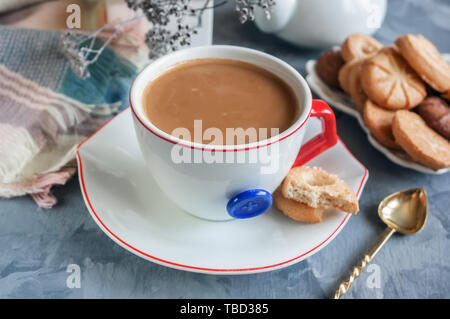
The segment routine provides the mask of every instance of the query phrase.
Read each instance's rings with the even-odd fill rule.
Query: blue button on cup
[[[240,193],[230,199],[227,205],[227,210],[230,216],[238,219],[242,219],[254,217],[259,215],[263,213],[268,210],[271,206],[273,201],[270,193],[265,190],[261,189],[252,189]]]

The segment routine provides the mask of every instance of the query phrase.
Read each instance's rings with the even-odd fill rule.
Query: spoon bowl
[[[397,192],[388,196],[379,204],[378,211],[379,216],[387,226],[403,234],[413,234],[419,232],[424,227],[426,220],[428,207],[426,193],[423,188],[414,188],[403,191]]]

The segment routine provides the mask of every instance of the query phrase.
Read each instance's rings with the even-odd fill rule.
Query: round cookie
[[[420,75],[423,80],[436,90],[440,92],[445,92],[450,90],[450,66],[442,57],[438,50],[431,42],[421,35],[406,34],[406,35],[399,37],[395,42],[401,55],[406,59],[411,67]]]
[[[396,111],[388,110],[380,107],[376,105],[371,101],[367,100],[365,104],[363,116],[365,125],[367,126],[374,137],[383,145],[389,148],[396,149],[401,149],[399,145],[396,142],[392,132],[392,122],[395,115]]]
[[[309,223],[318,223],[322,221],[323,215],[325,208],[314,208],[302,203],[298,202],[294,200],[285,198],[282,194],[279,187],[273,194],[273,199],[276,206],[280,210],[287,216],[294,220]]]
[[[341,52],[342,56],[346,62],[348,62],[354,59],[358,59],[366,57],[372,55],[383,47],[383,45],[373,38],[369,36],[361,34],[353,34],[348,37],[343,43],[341,47]]]
[[[362,59],[356,62],[351,66],[348,77],[347,83],[350,95],[354,103],[362,113],[365,103],[367,99],[367,96],[362,88],[360,79],[361,73],[362,63],[365,61]]]
[[[424,83],[398,52],[392,47],[388,47],[383,49],[373,57],[369,58],[363,63],[362,68],[361,84],[363,89],[369,98],[377,104],[388,109],[409,109],[414,107],[420,103],[426,97],[426,87]]]
[[[395,114],[392,126],[393,134],[397,143],[416,161],[435,170],[450,167],[450,142],[430,128],[420,116],[413,112],[405,110],[400,110]]]
[[[344,64],[345,62],[342,57],[340,51],[334,50],[329,50],[322,54],[317,61],[315,67],[317,73],[320,78],[329,86],[337,89],[341,89],[338,79],[338,74],[340,69]]]
[[[358,60],[354,60],[344,64],[340,69],[338,73],[338,81],[340,85],[340,86],[344,92],[349,93],[349,82],[348,84],[349,74],[352,67]]]
[[[450,106],[442,99],[438,97],[429,97],[422,102],[417,108],[417,111],[429,126],[444,137],[450,140]]]

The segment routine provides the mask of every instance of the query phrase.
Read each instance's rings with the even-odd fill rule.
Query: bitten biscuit
[[[318,75],[325,83],[331,87],[338,89],[341,89],[338,79],[338,74],[340,69],[344,64],[345,62],[342,57],[340,51],[333,50],[329,50],[322,54],[316,63],[315,67]]]
[[[351,66],[347,82],[350,95],[354,103],[362,113],[365,103],[367,99],[367,96],[363,90],[361,84],[361,70],[364,59],[360,59]]]
[[[423,80],[436,90],[440,92],[445,92],[450,90],[450,66],[442,57],[438,50],[431,42],[421,35],[406,34],[406,35],[399,37],[395,42],[401,55],[407,60],[409,64],[420,76]]]
[[[304,167],[296,167],[290,170],[281,187],[282,194],[286,198],[294,200],[298,202],[306,204],[311,207],[315,208],[332,206],[342,211],[355,214],[359,211],[357,196],[348,185],[343,181],[339,179],[336,175],[330,174],[319,168],[302,166]]]
[[[295,200],[284,198],[279,187],[273,194],[273,199],[275,204],[277,208],[281,211],[287,216],[294,220],[307,223],[318,223],[322,221],[325,208],[314,208],[302,203],[300,203]]]
[[[356,59],[364,58],[373,54],[379,50],[384,46],[373,38],[369,36],[361,34],[353,34],[348,37],[343,43],[341,47],[341,52],[342,56],[346,62]]]
[[[365,92],[372,101],[381,106],[390,109],[409,109],[414,107],[420,103],[426,97],[426,88],[424,83],[414,71],[394,48],[390,47],[383,49],[373,57],[369,58],[363,63],[362,68],[361,84]]]
[[[376,139],[383,145],[390,148],[397,149],[401,149],[399,145],[396,142],[392,132],[392,122],[395,115],[396,111],[388,110],[380,107],[376,105],[371,101],[367,100],[365,105],[364,110],[363,116],[365,124]]]
[[[393,134],[397,143],[416,161],[435,170],[450,167],[450,143],[443,137],[430,128],[420,116],[416,113],[404,110],[402,110],[395,113],[392,128]]]
[[[429,97],[422,102],[417,108],[417,111],[419,114],[425,121],[428,125],[445,138],[450,139],[450,106],[442,99],[438,97]]]

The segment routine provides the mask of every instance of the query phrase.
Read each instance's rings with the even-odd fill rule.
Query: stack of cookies
[[[316,70],[320,78],[329,86],[349,94],[361,113],[365,124],[379,143],[389,148],[404,151],[415,161],[435,170],[450,167],[450,108],[446,100],[450,100],[450,67],[433,44],[421,35],[413,35],[409,34],[399,37],[392,46],[385,47],[372,37],[360,34],[353,34],[346,39],[339,50],[331,50],[324,53],[316,63]]]
[[[323,213],[328,207],[332,207],[348,213],[356,214],[359,210],[357,196],[347,184],[336,176],[316,167],[308,167],[304,166],[291,169],[281,185],[273,194],[273,198],[276,206],[280,210],[286,215],[294,220],[309,223],[317,223],[322,221],[323,217]]]

